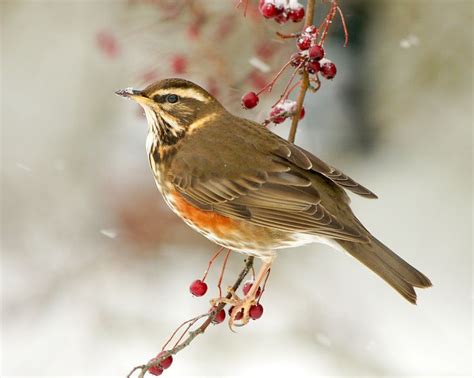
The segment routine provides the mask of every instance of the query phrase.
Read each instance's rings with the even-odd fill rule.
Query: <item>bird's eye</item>
[[[168,94],[166,97],[166,101],[169,103],[174,103],[178,102],[179,98],[176,94]]]

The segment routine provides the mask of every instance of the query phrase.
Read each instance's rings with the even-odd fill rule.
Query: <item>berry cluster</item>
[[[189,289],[192,295],[200,297],[206,294],[208,286],[203,280],[198,279],[192,282]],[[260,318],[263,314],[263,306],[259,303],[258,303],[250,307],[249,314],[251,319],[256,320]],[[226,314],[225,310],[222,309],[216,313],[213,322],[215,324],[220,324],[225,320]],[[254,281],[246,281],[242,288],[243,295],[247,295],[252,287]],[[259,300],[262,293],[260,286],[259,286],[256,292],[256,298]],[[240,320],[243,316],[243,310],[235,316],[235,320]],[[228,311],[229,317],[235,307],[230,307]],[[216,307],[212,307],[210,312],[216,310]]]
[[[285,121],[289,117],[293,116],[295,114],[297,105],[295,101],[287,99],[277,103],[277,104],[273,106],[270,112],[270,121],[276,123],[274,124],[279,124]],[[300,115],[300,121],[304,117],[305,113],[304,107],[302,107]]]
[[[327,79],[333,79],[337,72],[335,64],[330,60],[325,58],[325,51],[321,44],[317,44],[318,30],[313,24],[304,30],[299,36],[296,43],[300,52],[293,54],[291,61],[292,66],[297,67],[304,67],[309,74],[315,74],[320,72],[323,77]]]
[[[289,21],[298,22],[302,21],[305,16],[305,10],[303,6],[296,0],[259,0],[259,11],[265,18],[270,19],[274,19],[278,24],[283,24]]]
[[[151,366],[149,370],[149,373],[153,375],[158,376],[162,374],[164,370],[170,367],[173,361],[173,357],[170,355],[164,359],[160,364],[155,366]],[[164,351],[158,354],[156,358],[158,359],[162,357],[166,352]]]
[[[325,57],[325,51],[323,45],[324,38],[319,34],[326,35],[326,30],[319,30],[316,26],[312,25],[304,29],[302,33],[292,35],[287,37],[296,38],[296,44],[299,51],[293,54],[290,60],[280,71],[271,82],[267,84],[258,92],[249,92],[244,95],[241,100],[242,106],[248,110],[257,106],[259,102],[259,95],[266,91],[270,91],[276,81],[284,70],[289,66],[294,67],[294,72],[287,86],[278,103],[273,106],[270,113],[269,118],[264,124],[271,122],[278,124],[284,122],[287,118],[295,115],[296,111],[296,102],[288,99],[288,97],[298,84],[291,86],[292,80],[297,73],[302,74],[305,70],[309,76],[310,83],[316,83],[316,91],[320,86],[319,75],[329,80],[333,79],[336,75],[337,71],[336,65],[331,61]],[[300,114],[300,120],[304,117],[305,111],[303,107]]]

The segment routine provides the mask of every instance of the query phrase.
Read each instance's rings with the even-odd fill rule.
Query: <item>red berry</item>
[[[304,36],[299,37],[297,41],[297,45],[300,50],[306,50],[310,48],[311,42],[311,38],[308,36],[302,35]]]
[[[160,366],[164,369],[166,369],[170,367],[173,361],[173,357],[170,355],[162,361],[159,366]],[[165,354],[166,352],[164,351],[162,352],[160,352],[157,356],[157,358],[159,358]]]
[[[300,120],[304,118],[305,114],[305,110],[304,106],[303,106],[300,113]]]
[[[290,10],[290,11],[288,14],[289,18],[294,22],[298,22],[302,21],[305,15],[305,9],[302,7],[299,8]]]
[[[243,308],[242,310],[238,312],[235,316],[234,320],[238,320],[242,319],[243,315]],[[229,316],[232,316],[232,311],[234,310],[234,306],[233,306],[229,309],[228,314],[229,312]]]
[[[206,294],[208,288],[206,283],[201,280],[198,279],[198,280],[193,281],[189,288],[191,293],[195,296],[200,297]]]
[[[261,304],[257,304],[250,307],[249,314],[252,319],[255,320],[259,319],[263,314],[263,307]]]
[[[260,11],[262,15],[266,18],[272,18],[277,16],[278,15],[278,11],[276,6],[274,4],[270,3],[265,3],[260,7]]]
[[[321,61],[321,75],[327,79],[333,79],[336,75],[337,71],[336,67],[334,63],[326,59],[323,63],[323,61]]]
[[[213,321],[214,324],[218,324],[222,323],[225,319],[226,316],[224,308],[218,312],[217,313]]]
[[[284,23],[288,22],[289,18],[288,14],[286,12],[282,12],[282,13],[275,17],[275,21],[280,24],[284,24]]]
[[[249,109],[253,108],[258,105],[259,99],[258,95],[254,92],[248,92],[243,96],[241,100],[242,104],[243,107]]]
[[[254,281],[249,280],[244,283],[242,290],[245,296],[246,296],[252,287],[254,283]],[[256,297],[259,297],[261,293],[261,289],[260,286],[259,286],[256,293]]]
[[[306,68],[307,72],[311,74],[315,74],[315,73],[320,71],[321,69],[320,63],[317,61],[309,61],[306,66]]]
[[[163,372],[163,368],[161,366],[157,365],[158,366],[153,366],[148,369],[150,370],[148,370],[150,374],[157,376],[161,375]]]
[[[319,60],[320,60],[324,57],[325,53],[324,49],[322,46],[316,45],[310,48],[308,52],[310,59]]]

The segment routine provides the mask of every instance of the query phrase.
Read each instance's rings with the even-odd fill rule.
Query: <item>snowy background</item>
[[[434,288],[419,291],[418,306],[408,304],[375,275],[345,255],[317,245],[282,252],[277,259],[263,299],[264,317],[233,334],[225,325],[215,326],[177,357],[165,376],[385,376],[471,376],[472,370],[472,35],[473,9],[471,1],[357,1],[347,16],[357,30],[353,47],[343,50],[340,36],[333,36],[329,48],[339,70],[337,78],[308,100],[297,142],[346,172],[380,196],[375,202],[353,197],[354,209],[370,230],[393,249],[432,279]],[[212,290],[204,299],[190,297],[188,283],[201,276],[215,247],[182,223],[164,205],[151,177],[144,148],[146,125],[134,106],[113,94],[114,90],[138,84],[132,61],[146,59],[147,49],[137,49],[136,56],[112,60],[101,54],[96,45],[96,32],[106,26],[118,30],[131,23],[127,1],[39,1],[1,0],[1,164],[2,178],[1,259],[2,325],[1,376],[124,376],[132,367],[151,358],[179,323],[206,310],[220,266],[216,265],[210,276]],[[156,34],[153,49],[181,43],[169,28],[166,33]],[[231,283],[242,265],[243,256],[231,255],[225,282]],[[232,49],[246,65],[249,59],[236,44]],[[215,1],[210,5],[232,7],[234,2]],[[200,65],[192,70],[195,80],[206,67]],[[276,131],[286,134],[289,126],[284,123]],[[259,117],[256,111],[246,116]]]

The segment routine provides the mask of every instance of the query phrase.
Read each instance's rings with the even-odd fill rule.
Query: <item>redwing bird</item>
[[[309,152],[279,137],[258,123],[232,115],[208,92],[194,83],[180,79],[166,79],[155,83],[142,90],[128,89],[117,91],[119,95],[133,99],[144,108],[149,127],[146,145],[150,163],[157,185],[169,207],[190,226],[217,244],[261,259],[263,263],[254,285],[245,298],[236,301],[232,316],[244,309],[243,323],[248,322],[248,309],[254,303],[257,288],[268,272],[278,249],[299,246],[314,242],[321,242],[346,251],[377,274],[411,303],[417,303],[414,287],[423,288],[431,286],[430,280],[374,237],[361,223],[352,212],[347,191],[369,198],[377,198],[375,194],[340,171],[324,162]]]

